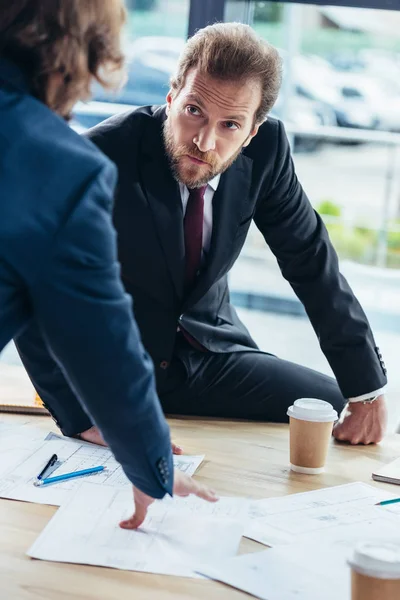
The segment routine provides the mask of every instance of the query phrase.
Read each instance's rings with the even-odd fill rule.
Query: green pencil
[[[377,505],[383,506],[398,503],[400,503],[400,498],[395,498],[397,499],[385,500],[387,501],[382,501],[376,504]]]

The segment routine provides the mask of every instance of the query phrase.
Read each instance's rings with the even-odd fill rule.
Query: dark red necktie
[[[185,277],[184,279],[185,293],[189,292],[193,286],[201,265],[203,233],[204,207],[204,196],[207,186],[189,190],[189,196],[184,221],[185,258]]]
[[[204,196],[207,186],[189,190],[189,196],[184,219],[185,260],[185,271],[184,284],[185,294],[189,293],[192,289],[201,266],[203,235],[204,207]],[[207,350],[196,340],[180,325],[180,330],[190,345],[203,352]]]

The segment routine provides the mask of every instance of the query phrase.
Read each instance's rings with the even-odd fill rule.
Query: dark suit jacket
[[[155,392],[151,362],[145,354],[132,318],[131,303],[120,281],[115,239],[110,213],[116,176],[115,167],[89,142],[72,131],[63,120],[30,95],[22,72],[12,63],[1,60],[0,65],[0,335],[0,352],[14,336],[27,349],[24,358],[34,382],[40,381],[39,390],[46,397],[47,386],[67,414],[77,403],[83,421],[97,423],[132,483],[152,496],[161,497],[172,490],[172,459],[169,432]]]
[[[89,131],[89,137],[118,166],[119,176],[114,209],[114,221],[118,235],[118,248],[125,288],[134,300],[134,310],[144,344],[154,361],[158,385],[161,392],[173,351],[179,323],[198,341],[213,352],[232,352],[258,349],[229,301],[227,274],[237,258],[244,243],[250,224],[253,219],[277,258],[283,274],[303,303],[344,396],[350,397],[370,392],[386,384],[385,370],[365,315],[344,278],[339,273],[338,260],[322,221],[312,208],[296,177],[288,141],[281,123],[271,118],[261,126],[257,135],[229,169],[223,174],[213,200],[213,229],[210,249],[205,266],[188,298],[183,296],[184,257],[183,216],[178,184],[174,181],[164,150],[162,138],[162,125],[165,119],[165,107],[144,107],[110,119]]]

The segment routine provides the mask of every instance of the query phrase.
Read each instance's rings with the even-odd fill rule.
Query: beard
[[[163,134],[166,153],[170,163],[174,178],[180,183],[184,184],[190,189],[198,188],[205,185],[216,176],[226,171],[234,162],[242,151],[243,144],[237,150],[227,161],[223,162],[217,159],[213,152],[201,152],[195,144],[188,145],[182,144],[176,144],[173,135],[170,121],[168,118],[164,123],[163,130]],[[199,166],[195,164],[187,165],[182,165],[182,158],[188,155],[206,163]]]

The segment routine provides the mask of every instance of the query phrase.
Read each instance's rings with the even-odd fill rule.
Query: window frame
[[[215,22],[223,22],[225,19],[225,11],[229,0],[190,0],[188,28],[188,37],[192,36],[197,30]],[[350,7],[363,8],[368,8],[392,10],[400,10],[400,0],[305,0],[284,0],[288,4],[295,3]],[[244,6],[243,13],[243,23],[248,21],[247,15],[251,14],[251,8],[252,0],[240,0]],[[269,1],[276,2],[281,0],[271,0]]]

